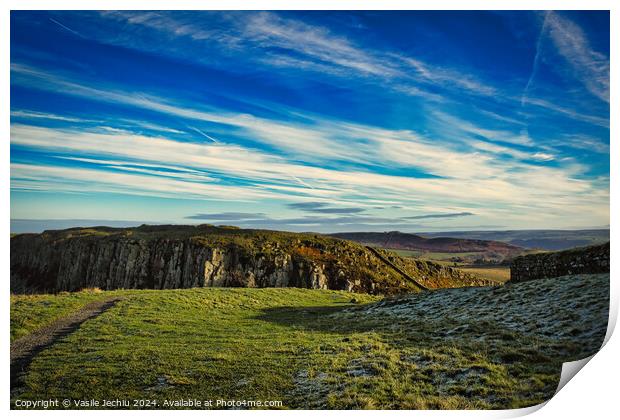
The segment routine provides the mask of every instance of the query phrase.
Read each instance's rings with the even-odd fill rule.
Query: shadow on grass
[[[306,306],[294,307],[290,306],[284,307],[275,307],[263,309],[261,314],[255,317],[256,319],[290,327],[294,327],[323,332],[328,332],[345,334],[365,332],[374,326],[375,328],[380,326],[382,322],[367,323],[366,320],[359,319],[355,322],[344,322],[331,316],[345,312],[354,314],[358,311],[362,311],[372,304],[366,304],[334,306],[320,306],[310,307]]]
[[[563,362],[585,357],[596,352],[598,349],[585,348],[583,343],[553,339],[522,333],[504,328],[493,322],[486,319],[462,321],[447,319],[441,322],[429,322],[425,320],[396,320],[377,315],[370,315],[364,311],[374,303],[336,306],[294,307],[277,307],[264,309],[255,319],[293,328],[330,334],[348,336],[354,334],[377,334],[383,343],[395,349],[405,349],[410,348],[434,350],[438,348],[457,348],[467,353],[478,353],[485,354],[489,361],[507,366],[520,365],[536,365],[546,371],[551,364],[555,369]],[[385,305],[398,304],[398,298],[385,303]],[[341,318],[337,317],[338,313],[347,314]],[[536,366],[529,367],[538,370]]]
[[[575,351],[564,343],[537,340],[527,335],[505,330],[490,322],[466,323],[447,319],[443,322],[427,322],[423,320],[398,320],[365,312],[372,304],[304,307],[280,307],[264,309],[255,319],[301,330],[327,334],[325,341],[318,344],[316,356],[337,357],[350,357],[349,361],[339,361],[345,365],[342,381],[350,384],[377,381],[411,381],[422,384],[429,396],[455,396],[487,402],[494,407],[525,406],[543,401],[551,397],[558,384],[562,361],[567,360],[566,354]],[[347,315],[338,317],[339,312]]]

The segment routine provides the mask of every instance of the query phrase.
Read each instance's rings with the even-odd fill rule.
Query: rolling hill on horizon
[[[532,248],[553,251],[585,246],[601,244],[610,241],[610,229],[590,229],[568,230],[542,229],[533,229],[531,230],[482,231],[461,231],[439,232],[427,232],[417,234],[430,238],[439,238],[447,236],[454,238],[494,241],[498,241],[525,248]]]
[[[549,229],[530,229],[532,230],[478,231],[453,231],[409,233],[397,231],[383,232],[342,232],[330,234],[332,236],[390,249],[415,250],[450,253],[461,252],[496,252],[513,254],[513,251],[529,249],[552,251],[601,244],[610,241],[610,229],[581,229],[571,230]]]
[[[527,251],[522,247],[507,243],[492,240],[446,237],[439,237],[429,238],[420,235],[395,231],[390,232],[359,232],[337,233],[329,235],[337,238],[349,240],[372,246],[380,247],[386,249],[396,250],[419,251],[427,253],[452,253],[456,254],[471,253],[477,256],[491,258],[498,260],[509,259]]]

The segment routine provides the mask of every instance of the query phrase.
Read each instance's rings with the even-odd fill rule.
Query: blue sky
[[[604,227],[609,225],[609,14],[605,12],[301,12],[11,12],[11,211],[12,231],[94,224],[133,224],[145,222],[208,223],[300,231],[402,230],[409,231]]]

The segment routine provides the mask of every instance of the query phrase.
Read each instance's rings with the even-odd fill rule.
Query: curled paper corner
[[[563,363],[559,382],[555,392],[554,393],[554,397],[595,355],[605,347],[612,335],[616,327],[618,311],[618,301],[612,297],[609,309],[609,315],[606,334],[600,348],[594,354],[582,359]],[[523,409],[513,410],[512,411],[517,411],[526,410],[515,414],[520,415],[526,415],[535,412],[547,404],[551,399],[541,403],[541,404]]]
[[[545,406],[550,400],[547,400],[539,404],[527,407],[514,409],[504,410],[499,411],[493,418],[512,418],[523,417],[531,414],[539,410]]]
[[[594,356],[596,353],[592,355],[583,359],[578,360],[569,362],[562,363],[562,369],[559,383],[554,394],[555,395],[585,366]]]
[[[596,353],[588,357],[576,361],[566,362],[562,364],[562,369],[559,383],[554,394],[554,396],[594,357]],[[545,406],[553,397],[539,404],[533,406],[522,408],[503,411],[497,418],[513,418],[526,416],[539,410]]]
[[[618,296],[612,296],[610,303],[609,311],[609,315],[606,334],[602,344],[601,349],[605,346],[611,337],[615,329],[617,321],[618,315]]]
[[[580,360],[563,363],[560,380],[557,388],[554,394],[555,395],[591,360],[608,342],[612,335],[616,325],[618,312],[617,309],[617,301],[612,300],[610,303],[608,324],[606,334],[602,344],[598,351],[590,356]]]
[[[610,308],[606,335],[601,346],[597,352],[583,359],[569,362],[564,362],[562,365],[562,369],[559,383],[554,394],[554,396],[588,363],[608,342],[615,328],[617,317],[617,313]]]

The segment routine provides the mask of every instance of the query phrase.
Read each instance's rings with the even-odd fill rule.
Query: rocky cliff
[[[533,254],[516,258],[511,265],[511,277],[510,282],[520,282],[534,279],[545,278],[552,278],[566,275],[583,274],[610,273],[610,242],[605,243],[605,244],[567,250],[559,252],[548,252]]]
[[[106,290],[124,288],[156,289],[202,287],[291,287],[344,290],[373,293],[392,293],[420,290],[417,286],[381,261],[364,247],[357,244],[320,235],[240,229],[207,225],[193,226],[143,226],[135,228],[78,228],[34,234],[24,234],[11,237],[11,288],[13,292],[36,291],[70,291],[88,287],[98,287]],[[452,287],[476,285],[475,277],[454,275]],[[415,278],[424,277],[415,272]]]

